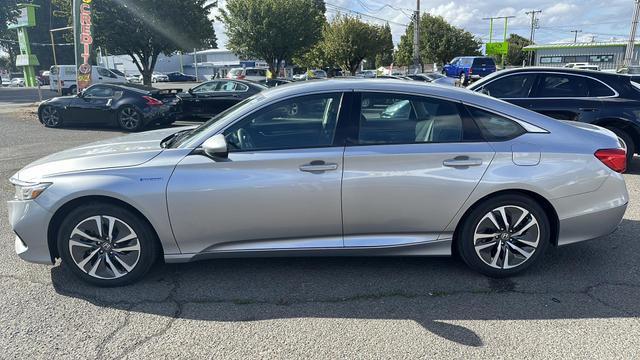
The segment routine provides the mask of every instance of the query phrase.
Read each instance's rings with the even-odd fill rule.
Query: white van
[[[76,81],[76,69],[75,65],[59,65],[50,67],[50,89],[57,92],[58,88],[58,79],[60,72],[60,88],[63,95],[75,93],[77,88]],[[92,66],[92,84],[101,83],[126,83],[127,81],[125,77],[106,68],[98,66]]]
[[[232,68],[227,75],[227,78],[231,79],[248,80],[257,82],[258,81],[266,79],[268,69],[264,68]]]

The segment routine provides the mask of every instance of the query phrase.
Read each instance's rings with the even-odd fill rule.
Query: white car
[[[267,77],[267,73],[268,69],[264,68],[232,68],[227,75],[227,78],[231,79],[242,80],[247,80],[256,82],[261,80],[265,80]]]
[[[8,78],[3,77],[1,80],[1,84],[3,87],[7,87],[10,86],[11,82],[12,81]]]
[[[141,83],[142,81],[141,75],[125,74],[125,78],[127,82],[132,83]]]
[[[365,71],[358,72],[356,75],[356,77],[365,78],[375,78],[377,75],[375,70],[363,70]]]
[[[13,78],[12,80],[11,78],[10,85],[12,87],[24,87],[25,85],[25,79],[23,78]]]
[[[161,82],[169,82],[169,78],[167,75],[160,73],[158,73],[154,72],[151,77],[151,81],[154,83]]]
[[[598,71],[600,67],[596,65],[592,65],[588,63],[568,63],[563,67],[568,68],[570,68],[582,70],[591,70]]]

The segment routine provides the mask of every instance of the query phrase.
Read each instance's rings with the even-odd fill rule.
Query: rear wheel
[[[100,286],[116,286],[128,284],[136,281],[148,272],[158,255],[158,249],[155,234],[148,224],[137,215],[129,210],[118,206],[102,203],[96,203],[88,205],[81,206],[73,210],[63,221],[58,234],[58,251],[62,260],[75,275],[88,282]]]
[[[39,114],[40,122],[47,127],[56,128],[62,126],[62,118],[58,109],[52,106],[48,105],[42,108]]]
[[[630,134],[625,131],[615,127],[607,127],[607,129],[613,132],[622,140],[623,144],[626,148],[627,154],[626,153],[627,159],[627,167],[628,169],[634,156],[636,149],[636,145],[633,139]]]
[[[535,263],[543,254],[550,241],[550,223],[545,212],[538,203],[526,196],[515,194],[507,194],[490,198],[479,205],[466,217],[459,232],[456,241],[459,254],[468,266],[488,276],[495,277],[504,277],[513,275],[524,270]]]
[[[121,129],[131,132],[138,131],[143,127],[143,119],[142,115],[138,110],[131,106],[125,106],[118,111],[118,123]]]

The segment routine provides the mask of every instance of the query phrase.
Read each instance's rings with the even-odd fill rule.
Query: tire
[[[58,128],[62,126],[63,120],[59,110],[53,106],[47,105],[42,107],[38,114],[40,122],[46,127],[53,128]]]
[[[110,204],[98,202],[80,206],[71,211],[62,222],[58,232],[57,243],[59,253],[63,263],[79,278],[94,285],[105,287],[126,285],[137,281],[149,271],[159,254],[158,242],[154,232],[150,225],[136,214],[125,208]],[[102,237],[97,225],[99,220],[101,225]],[[113,221],[111,234],[107,234]],[[82,236],[77,230],[82,231]]]
[[[466,75],[463,71],[460,75],[460,84],[461,86],[465,86],[467,83]]]
[[[118,114],[117,118],[119,127],[123,130],[129,132],[135,132],[141,130],[144,126],[142,114],[133,106],[124,106],[118,110]]]
[[[514,275],[533,265],[541,258],[549,244],[551,235],[549,219],[542,207],[530,197],[518,194],[506,194],[489,198],[478,205],[467,215],[462,223],[456,238],[457,251],[465,263],[471,268],[487,276],[499,278]],[[503,209],[511,228],[504,227],[504,223],[500,209]],[[476,239],[477,234],[491,234],[496,236],[481,236]],[[493,214],[496,224],[491,219],[489,214]],[[523,233],[516,236],[519,232]]]
[[[631,136],[625,131],[615,127],[607,127],[607,129],[615,133],[624,143],[626,147],[627,151],[627,168],[629,168],[633,159],[636,150],[636,146],[635,142]]]

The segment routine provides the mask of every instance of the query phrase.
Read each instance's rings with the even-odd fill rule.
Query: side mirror
[[[205,141],[202,145],[203,152],[208,156],[214,158],[228,158],[228,152],[227,143],[225,138],[223,134],[218,134],[211,137]]]

